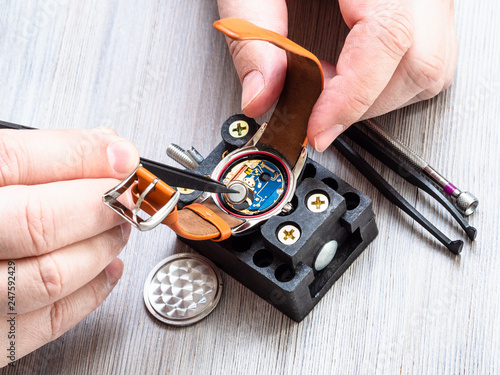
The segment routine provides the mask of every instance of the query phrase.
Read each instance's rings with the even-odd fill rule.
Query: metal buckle
[[[147,196],[155,187],[159,180],[160,179],[155,179],[145,190],[140,196],[134,208],[131,210],[126,207],[118,201],[118,198],[126,192],[133,184],[137,179],[137,170],[143,166],[139,165],[137,169],[128,177],[118,185],[103,195],[103,203],[105,204],[140,231],[148,231],[159,225],[172,211],[178,202],[181,194],[177,191],[166,204],[152,216],[149,219],[145,220],[141,218],[137,215],[141,205]]]

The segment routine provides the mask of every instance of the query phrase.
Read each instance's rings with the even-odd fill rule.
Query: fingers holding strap
[[[261,144],[269,145],[278,150],[285,155],[289,162],[294,165],[299,156],[307,134],[307,125],[313,108],[323,89],[323,73],[320,61],[312,53],[278,33],[259,27],[245,20],[233,18],[226,18],[215,22],[213,26],[230,38],[239,41],[259,40],[271,43],[287,52],[287,72],[283,90],[265,132],[260,141]]]

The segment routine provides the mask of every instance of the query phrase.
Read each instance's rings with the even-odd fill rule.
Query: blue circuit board
[[[242,182],[246,185],[248,192],[248,196],[244,203],[234,205],[230,204],[234,209],[244,214],[249,214],[254,215],[266,210],[273,206],[282,196],[285,189],[285,179],[279,168],[273,163],[267,160],[252,159],[243,161],[232,168],[230,172],[226,175],[226,182],[238,180]]]
[[[271,163],[267,161],[262,161],[253,169],[248,168],[245,172],[246,177],[243,181],[248,184],[247,181],[252,178],[255,184],[253,188],[254,198],[252,203],[248,208],[249,211],[265,210],[274,204],[280,197],[283,192],[284,182],[280,171]],[[262,181],[261,176],[265,173],[272,177],[267,181]]]

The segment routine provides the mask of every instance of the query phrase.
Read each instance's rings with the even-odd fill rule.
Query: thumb
[[[364,0],[365,6],[359,6],[358,2],[342,1],[343,15],[348,25],[352,24],[352,28],[346,39],[337,63],[334,77],[325,82],[325,87],[314,107],[308,123],[308,136],[317,151],[322,152],[349,126],[360,119],[370,108],[390,81],[402,59],[413,43],[413,24],[411,20],[409,5],[396,3],[388,5],[383,12],[377,12],[378,3]]]
[[[279,96],[283,87],[286,75],[286,52],[266,42],[253,40],[249,41],[238,41],[228,38],[227,40],[237,73],[242,84],[242,109],[245,115],[252,117],[260,116],[270,109]],[[242,1],[226,0],[218,0],[220,18],[228,18],[232,17],[241,18],[253,23],[258,26],[271,30],[286,36],[288,29],[286,1],[284,0],[270,2],[265,0]]]

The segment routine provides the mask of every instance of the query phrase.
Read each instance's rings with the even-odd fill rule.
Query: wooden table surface
[[[461,256],[451,256],[424,230],[382,197],[358,171],[332,148],[321,154],[311,151],[311,157],[372,198],[380,234],[301,323],[295,323],[227,275],[223,275],[225,287],[219,306],[206,320],[187,328],[172,328],[155,321],[146,311],[142,297],[143,282],[154,265],[171,254],[190,251],[167,227],[143,234],[134,231],[129,244],[121,255],[126,268],[122,279],[105,303],[68,333],[17,362],[17,372],[29,374],[215,374],[224,373],[247,374],[320,373],[365,374],[491,374],[500,372],[500,253],[499,249],[500,95],[500,47],[497,23],[500,18],[500,3],[495,0],[478,1],[462,0],[455,5],[460,50],[456,80],[448,91],[429,101],[381,117],[380,122],[459,186],[476,194],[482,202],[470,221],[480,232],[475,243],[467,241]],[[4,2],[0,8],[0,120],[43,128],[90,128],[109,125],[136,145],[142,156],[166,162],[165,147],[172,142],[188,147],[193,145],[205,156],[220,140],[220,124],[231,115],[240,112],[241,88],[223,37],[211,27],[218,16],[216,1],[93,1],[33,0],[20,2]],[[290,37],[324,59],[335,60],[348,30],[340,20],[336,2],[316,0],[304,1],[290,1]],[[412,204],[453,239],[466,237],[443,209],[428,197],[369,159]]]

